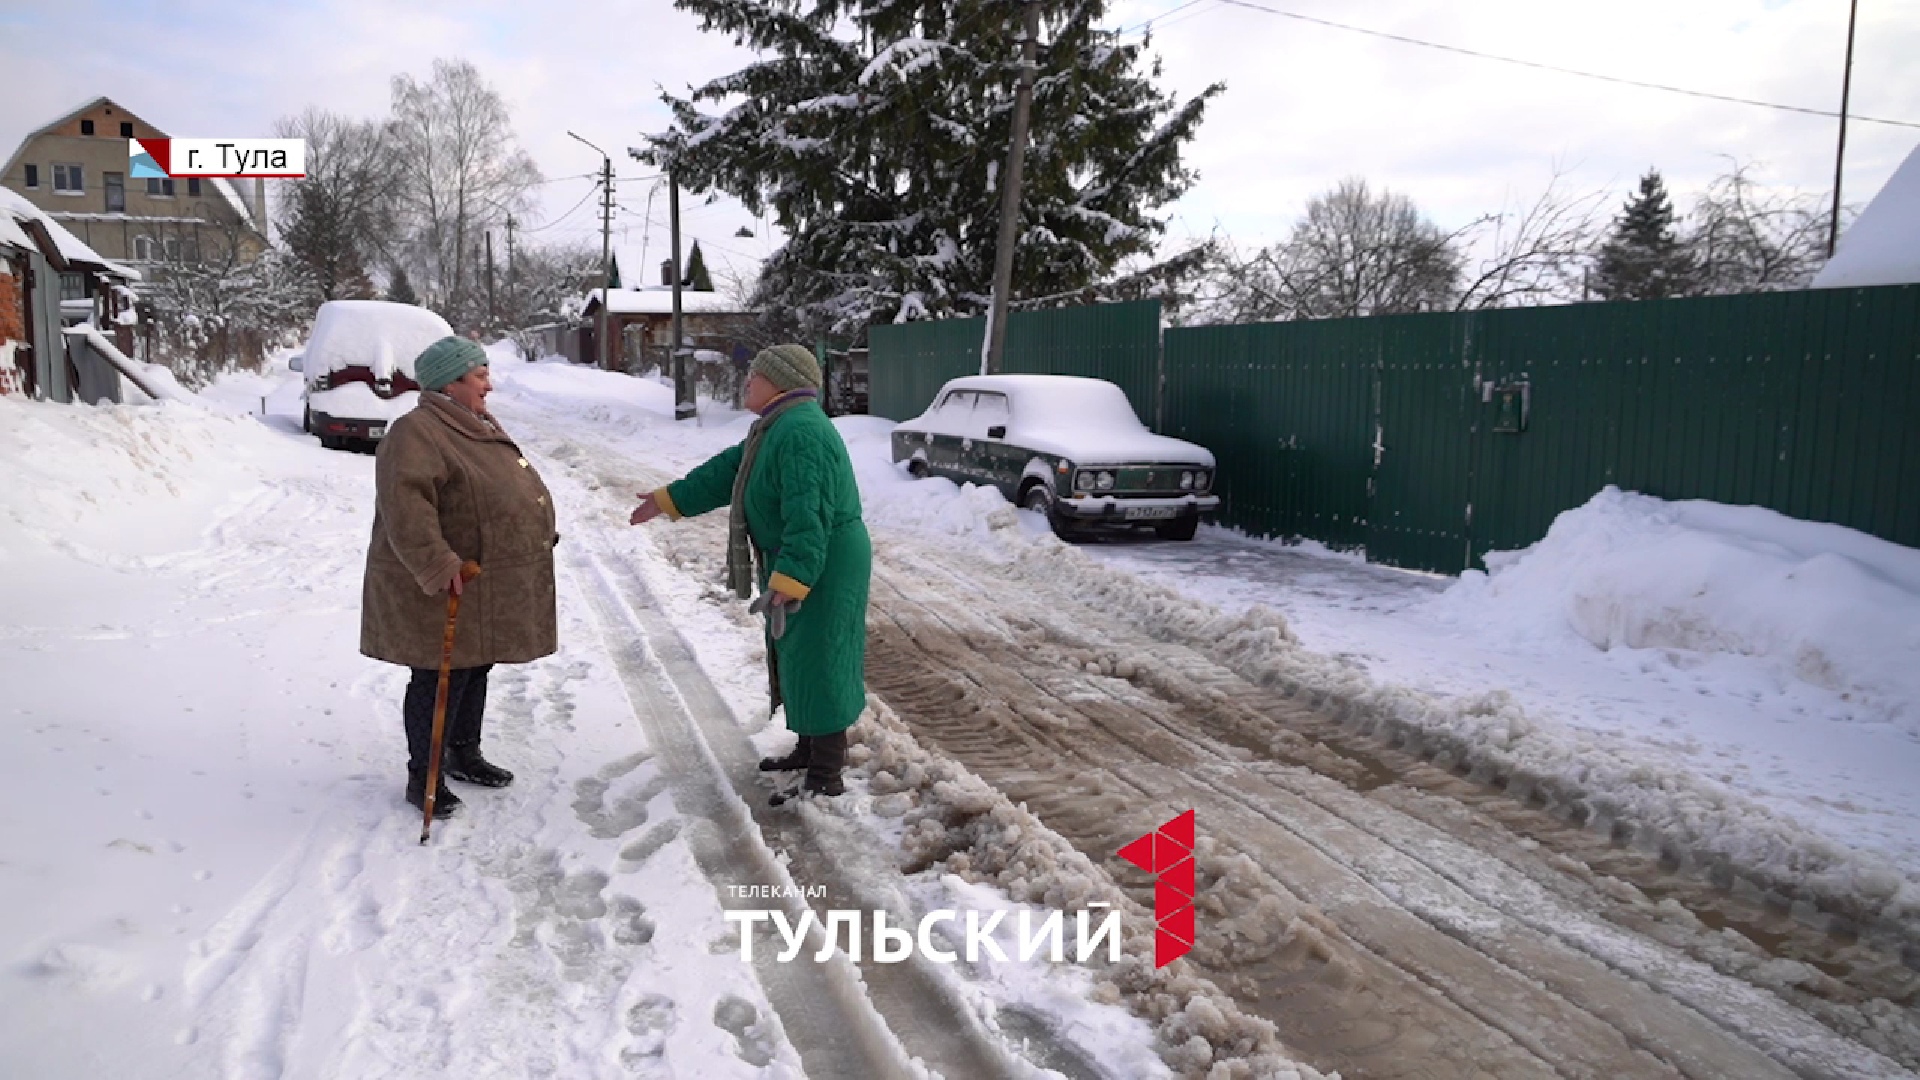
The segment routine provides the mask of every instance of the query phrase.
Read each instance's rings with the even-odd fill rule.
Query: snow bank
[[[953,482],[943,478],[914,479],[903,466],[891,461],[890,440],[894,422],[875,417],[848,416],[833,420],[848,447],[863,502],[863,517],[868,523],[920,533],[967,540],[970,546],[986,552],[1000,552],[999,535],[1018,523],[1016,510],[996,488]]]
[[[1574,637],[1596,649],[1670,649],[1757,656],[1788,677],[1841,693],[1920,737],[1920,552],[1838,526],[1799,521],[1770,510],[1694,501],[1671,502],[1607,487],[1584,506],[1559,516],[1544,539],[1525,550],[1488,555],[1489,573],[1470,571],[1431,604],[1434,612],[1463,625],[1491,628],[1517,644],[1547,636]]]
[[[0,485],[0,561],[11,540],[29,537],[68,552],[98,548],[97,561],[106,561],[105,549],[151,554],[183,547],[197,539],[200,521],[251,475],[246,463],[276,438],[247,418],[183,404],[75,406],[0,397],[0,460],[8,463],[7,483]]]
[[[924,746],[881,700],[869,696],[869,712],[851,731],[850,761],[865,775],[875,810],[902,820],[904,853],[919,872],[990,888],[1014,902],[1073,913],[1102,902],[1122,912],[1124,955],[1119,962],[1095,967],[1090,999],[1099,1004],[1121,1003],[1154,1026],[1162,1061],[1180,1076],[1213,1080],[1319,1080],[1321,1073],[1290,1058],[1270,1022],[1247,1014],[1211,981],[1192,975],[1185,961],[1156,969],[1152,964],[1153,912],[1124,891],[1104,871],[1029,812],[958,763]],[[1209,910],[1209,918],[1227,917],[1222,892],[1237,893],[1230,880],[1237,860],[1217,857],[1204,837],[1197,855],[1203,893],[1218,910]],[[1004,905],[992,893],[946,884],[953,906],[986,910]],[[1271,897],[1266,905],[1248,904],[1239,914],[1272,917]]]

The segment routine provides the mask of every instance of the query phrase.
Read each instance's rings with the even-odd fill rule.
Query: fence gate
[[[1370,560],[1406,568],[1456,572],[1466,564],[1470,521],[1472,422],[1468,409],[1464,364],[1472,346],[1471,321],[1458,321],[1446,315],[1409,315],[1372,319],[1379,332],[1373,383],[1374,402],[1366,550]]]

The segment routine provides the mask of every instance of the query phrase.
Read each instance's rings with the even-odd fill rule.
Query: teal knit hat
[[[415,380],[425,390],[438,391],[474,369],[488,365],[488,358],[481,346],[470,340],[456,336],[446,336],[432,343],[414,360]]]
[[[758,353],[752,361],[750,371],[764,377],[782,392],[804,388],[821,389],[823,380],[820,366],[812,351],[803,346],[789,343],[773,346]]]

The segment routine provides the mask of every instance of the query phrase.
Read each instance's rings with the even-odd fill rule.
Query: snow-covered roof
[[[245,200],[226,178],[212,178],[211,183],[246,227],[257,232],[265,232],[255,220],[251,209]]]
[[[37,222],[44,227],[54,242],[61,256],[69,262],[98,267],[128,280],[141,280],[141,274],[130,267],[104,258],[45,212],[17,193],[0,187],[0,218],[7,218],[17,232],[21,222]],[[30,240],[26,246],[33,246]]]
[[[1814,288],[1834,288],[1913,283],[1920,283],[1920,146],[1916,146],[1880,191],[1839,239],[1835,254],[1810,284]]]
[[[641,289],[611,289],[607,309],[610,313],[624,315],[666,315],[672,312],[672,290],[665,287],[650,287]],[[721,292],[683,289],[681,294],[683,313],[746,313],[750,310]],[[589,293],[589,305],[600,300],[603,291],[596,289]]]

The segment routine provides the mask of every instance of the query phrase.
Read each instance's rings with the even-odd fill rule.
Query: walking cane
[[[429,760],[423,802],[423,822],[420,844],[428,843],[436,800],[443,747],[451,665],[457,617],[461,599],[460,593],[449,589],[448,612],[444,631],[442,659],[440,664],[432,724]],[[460,578],[464,586],[480,574],[481,568],[477,562],[469,560],[460,567]]]

